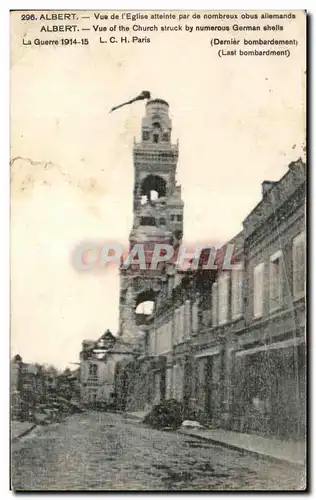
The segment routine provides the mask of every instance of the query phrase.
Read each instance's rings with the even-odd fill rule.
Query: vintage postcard
[[[306,384],[307,370],[305,297],[306,293],[306,11],[300,10],[277,11],[183,10],[51,11],[11,11],[11,163],[11,355],[10,362],[11,488],[15,491],[302,491],[306,489]]]

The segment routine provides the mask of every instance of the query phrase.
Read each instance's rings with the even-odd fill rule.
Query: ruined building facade
[[[130,411],[146,411],[161,400],[174,398],[183,403],[186,416],[214,426],[241,432],[295,439],[304,437],[306,430],[306,358],[307,354],[305,328],[306,261],[306,164],[300,159],[289,165],[283,177],[275,182],[263,181],[261,200],[242,222],[242,230],[223,247],[234,245],[234,270],[225,270],[219,261],[217,270],[204,270],[201,265],[195,270],[179,271],[173,265],[154,271],[135,272],[121,270],[121,333],[125,338],[144,339],[140,353],[131,360],[122,360],[116,369],[115,391],[121,407]],[[147,104],[147,114],[143,121],[142,141],[134,147],[135,177],[134,202],[134,223],[130,238],[131,247],[139,242],[167,241],[175,245],[181,240],[183,204],[175,180],[178,149],[170,143],[170,122],[167,114],[168,106],[164,101],[157,100]],[[140,301],[152,299],[156,307],[150,316],[136,315],[135,311]],[[155,200],[149,199],[152,190],[159,192]]]

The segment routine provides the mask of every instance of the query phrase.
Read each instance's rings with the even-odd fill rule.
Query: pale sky
[[[151,44],[98,44],[99,34],[90,33],[91,42],[88,47],[22,47],[21,35],[33,38],[37,35],[13,18],[12,28],[11,87],[11,153],[12,163],[11,206],[11,338],[12,354],[18,353],[27,361],[52,363],[60,368],[77,361],[82,339],[97,338],[108,328],[117,333],[119,287],[118,270],[113,268],[97,273],[76,271],[71,264],[71,250],[81,242],[95,240],[119,242],[126,245],[132,222],[133,165],[132,158],[133,137],[139,139],[141,120],[146,108],[142,101],[109,114],[109,109],[146,89],[169,102],[173,128],[173,143],[179,138],[178,182],[182,185],[184,208],[184,242],[225,242],[241,230],[242,221],[260,200],[262,180],[277,180],[286,172],[288,163],[301,156],[304,139],[305,78],[304,16],[299,13],[299,19],[291,24],[283,34],[274,33],[273,37],[299,39],[299,46],[293,48],[290,58],[218,57],[215,49],[209,46],[210,33],[153,33]]]

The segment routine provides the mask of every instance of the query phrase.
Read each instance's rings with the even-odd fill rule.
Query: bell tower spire
[[[173,144],[171,139],[172,123],[169,114],[169,105],[164,99],[152,99],[147,102],[141,125],[141,137],[139,142],[135,141],[133,151],[134,173],[133,208],[133,226],[130,233],[129,240],[130,251],[137,244],[141,244],[147,249],[152,250],[155,243],[167,243],[176,247],[181,243],[183,231],[183,203],[181,197],[181,186],[176,184],[176,170],[178,158],[178,144]],[[120,307],[120,333],[128,340],[137,337],[140,325],[135,310],[147,295],[154,302],[161,285],[162,270],[152,270],[148,269],[144,270],[133,271],[129,269],[120,269],[121,284]]]

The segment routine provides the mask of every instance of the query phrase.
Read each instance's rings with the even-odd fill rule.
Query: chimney
[[[274,181],[263,181],[262,184],[262,196],[264,196],[272,187],[275,183]]]

